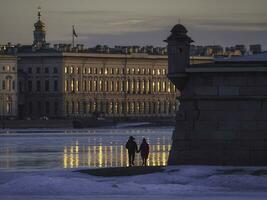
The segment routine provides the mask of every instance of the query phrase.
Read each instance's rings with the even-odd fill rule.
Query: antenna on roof
[[[179,16],[178,20],[178,23],[181,24],[181,18]]]

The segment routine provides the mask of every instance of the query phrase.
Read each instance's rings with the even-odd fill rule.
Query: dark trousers
[[[136,152],[128,152],[129,166],[134,165],[135,153]]]

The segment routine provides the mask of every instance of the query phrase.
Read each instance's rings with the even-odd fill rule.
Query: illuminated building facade
[[[81,53],[36,53],[20,54],[18,64],[20,70],[19,81],[20,102],[19,107],[20,112],[24,117],[37,118],[44,116],[51,118],[83,118],[100,117],[116,119],[143,119],[166,118],[173,118],[178,107],[178,102],[176,98],[179,94],[175,87],[167,78],[167,56],[140,54],[103,54]],[[207,59],[199,58],[194,58],[194,62],[207,62]]]
[[[16,57],[12,56],[7,56],[1,55],[0,58],[0,114],[1,118],[5,118],[14,117],[17,115],[17,62]]]

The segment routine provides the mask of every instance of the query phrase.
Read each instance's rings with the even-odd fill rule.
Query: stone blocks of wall
[[[267,165],[267,78],[267,74],[263,73],[243,73],[202,73],[192,74],[189,79],[181,95],[181,104],[176,116],[176,126],[173,135],[173,145],[170,153],[169,164],[180,164],[227,165]]]

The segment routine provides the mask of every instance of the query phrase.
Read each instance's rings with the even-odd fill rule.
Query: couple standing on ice
[[[126,148],[128,151],[129,166],[134,166],[135,153],[141,153],[142,162],[142,166],[147,166],[147,161],[149,153],[149,145],[144,137],[143,140],[140,146],[139,151],[137,145],[133,136],[130,136],[129,139],[126,144]]]

